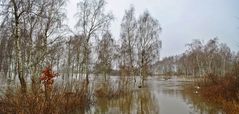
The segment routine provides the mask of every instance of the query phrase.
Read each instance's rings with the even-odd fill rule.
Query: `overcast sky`
[[[206,41],[214,37],[218,37],[220,42],[227,43],[230,48],[234,51],[239,51],[239,0],[106,0],[107,2],[106,8],[107,12],[112,12],[116,18],[112,24],[112,32],[115,39],[119,39],[120,28],[120,24],[126,8],[127,10],[131,4],[135,7],[136,11],[136,18],[141,14],[147,9],[151,14],[154,18],[158,19],[162,28],[162,32],[160,36],[163,46],[161,52],[162,57],[179,54],[186,50],[185,44],[190,43],[194,39],[200,39]],[[67,11],[68,23],[72,29],[74,27],[76,18],[74,16],[77,10],[77,2],[80,0],[69,0],[67,6]]]

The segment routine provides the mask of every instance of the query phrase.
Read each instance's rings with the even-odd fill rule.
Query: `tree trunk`
[[[23,69],[22,55],[21,46],[20,48],[21,42],[19,35],[19,23],[17,19],[16,21],[15,35],[16,41],[16,55],[17,61],[16,59],[17,63],[17,67],[18,77],[20,81],[22,92],[24,92],[25,94],[26,90],[26,83],[24,78]]]
[[[12,0],[12,2],[14,6],[14,10],[15,26],[15,37],[16,53],[16,62],[17,66],[16,64],[17,69],[18,77],[20,81],[21,86],[21,90],[24,94],[25,93],[27,89],[25,88],[27,87],[26,84],[24,77],[23,70],[23,64],[22,55],[21,46],[20,31],[19,23],[20,19],[18,12],[17,4],[16,4],[15,0]]]
[[[84,62],[83,60],[84,64],[84,71],[86,78],[86,82],[88,86],[89,80],[89,56],[88,52],[89,54],[88,50],[89,52],[88,47],[88,41],[87,43],[84,50],[85,51],[84,54]]]

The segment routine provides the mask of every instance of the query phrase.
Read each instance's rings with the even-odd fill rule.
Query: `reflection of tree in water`
[[[155,100],[154,95],[148,90],[150,89],[136,89],[138,90],[133,90],[126,95],[125,96],[121,96],[118,98],[111,98],[113,99],[105,98],[97,98],[96,114],[97,113],[113,113],[134,114],[154,114],[159,113],[159,106],[157,102],[155,102]]]
[[[140,114],[152,114],[159,113],[159,105],[156,101],[155,103],[155,98],[149,90],[150,89],[145,89],[143,90],[138,92],[137,101],[137,113]]]
[[[171,96],[181,97],[181,90],[175,89],[165,88],[167,89],[162,89],[161,92],[166,95]]]

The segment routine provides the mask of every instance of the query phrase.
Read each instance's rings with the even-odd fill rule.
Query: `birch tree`
[[[161,28],[157,19],[155,19],[150,15],[148,11],[145,11],[139,18],[138,23],[136,39],[137,41],[138,59],[138,66],[140,70],[140,74],[142,78],[142,84],[144,83],[144,79],[150,74],[150,66],[154,63],[152,62],[156,62],[156,61],[159,56],[159,52],[161,47],[161,42],[159,38],[159,33],[161,32]]]
[[[3,18],[2,24],[6,23],[10,23],[10,30],[12,30],[12,32],[11,36],[13,37],[14,41],[15,59],[15,68],[17,72],[18,77],[20,81],[21,87],[22,92],[25,93],[27,88],[25,79],[24,78],[24,70],[23,56],[21,47],[22,42],[21,35],[21,24],[23,19],[23,15],[28,12],[30,7],[31,7],[26,0],[11,0],[9,1],[5,0],[1,0],[0,5],[1,3],[1,15]]]
[[[52,46],[50,45],[54,43],[54,40],[60,36],[55,34],[60,31],[59,30],[61,23],[64,18],[64,13],[62,13],[62,8],[65,2],[64,0],[8,0],[10,1],[5,0],[0,1],[1,8],[0,6],[1,14],[0,12],[1,20],[1,25],[5,26],[7,31],[10,35],[8,37],[13,39],[14,43],[14,47],[13,56],[15,56],[14,61],[10,60],[13,62],[16,61],[14,66],[17,72],[18,77],[23,91],[24,93],[26,90],[26,82],[25,78],[27,75],[31,76],[35,76],[35,71],[40,69],[36,69],[36,66],[40,64],[46,57],[46,55],[49,55],[50,51],[46,51],[46,47]],[[47,41],[46,39],[50,39],[51,37],[51,41]],[[43,47],[45,47],[43,52],[41,51]]]
[[[123,66],[128,69],[130,73],[129,74],[130,76],[134,76],[134,80],[135,78],[134,67],[136,59],[135,61],[135,54],[136,54],[135,50],[136,46],[136,42],[135,38],[136,34],[137,24],[136,19],[134,15],[135,15],[135,9],[132,5],[130,8],[130,9],[125,11],[125,14],[122,20],[121,25],[121,35],[120,33],[121,41],[121,47],[122,59],[126,62],[123,62]]]
[[[95,67],[100,74],[104,74],[103,75],[106,81],[107,78],[107,75],[109,75],[111,71],[112,67],[112,63],[114,56],[114,38],[113,40],[112,35],[108,29],[103,35],[101,40],[99,42],[97,47],[98,57],[96,65],[96,67]]]
[[[113,15],[110,13],[105,13],[105,7],[106,3],[105,0],[80,0],[78,4],[77,3],[78,11],[77,15],[78,19],[77,24],[76,23],[76,28],[78,28],[79,32],[79,34],[81,34],[85,37],[84,46],[83,67],[85,76],[86,76],[87,83],[89,82],[88,75],[89,75],[89,71],[90,49],[90,42],[93,37],[97,37],[97,32],[98,32],[105,28],[108,23],[113,19]]]

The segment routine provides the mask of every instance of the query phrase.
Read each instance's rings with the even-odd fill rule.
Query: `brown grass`
[[[234,74],[227,74],[226,76],[222,77],[217,76],[212,74],[210,74],[206,80],[199,82],[200,89],[199,90],[199,95],[206,101],[215,104],[220,105],[223,110],[227,113],[232,114],[237,114],[239,111],[239,79],[238,77],[233,75]]]
[[[77,81],[70,82],[66,84],[60,84],[62,85],[60,86],[65,85],[64,87],[58,87],[55,85],[52,90],[50,95],[50,99],[48,100],[45,96],[45,95],[44,91],[37,91],[37,93],[28,90],[26,94],[23,95],[19,88],[10,90],[10,89],[4,93],[4,96],[0,96],[0,114],[16,113],[19,114],[53,114],[80,113],[84,113],[90,109],[90,106],[95,105],[96,101],[95,97],[96,98],[103,98],[107,100],[122,98],[125,95],[131,91],[129,85],[125,85],[123,81],[119,80],[119,81],[111,83],[109,79],[109,81],[103,82],[97,82],[101,85],[96,85],[91,88],[87,84],[83,83],[86,81],[81,82]]]
[[[21,94],[20,88],[18,88],[14,91],[10,90],[6,92],[4,96],[1,96],[0,101],[0,113],[3,114],[15,113],[20,114],[55,114],[57,113],[62,114],[75,112],[79,113],[83,113],[89,106],[91,102],[89,99],[88,93],[84,93],[87,92],[82,89],[79,91],[73,91],[69,89],[63,87],[62,88],[58,88],[58,89],[53,91],[51,94],[50,100],[46,100],[46,98],[44,92],[40,92],[36,94],[33,94],[33,92],[29,91],[25,94]],[[85,87],[80,87],[83,88]]]

